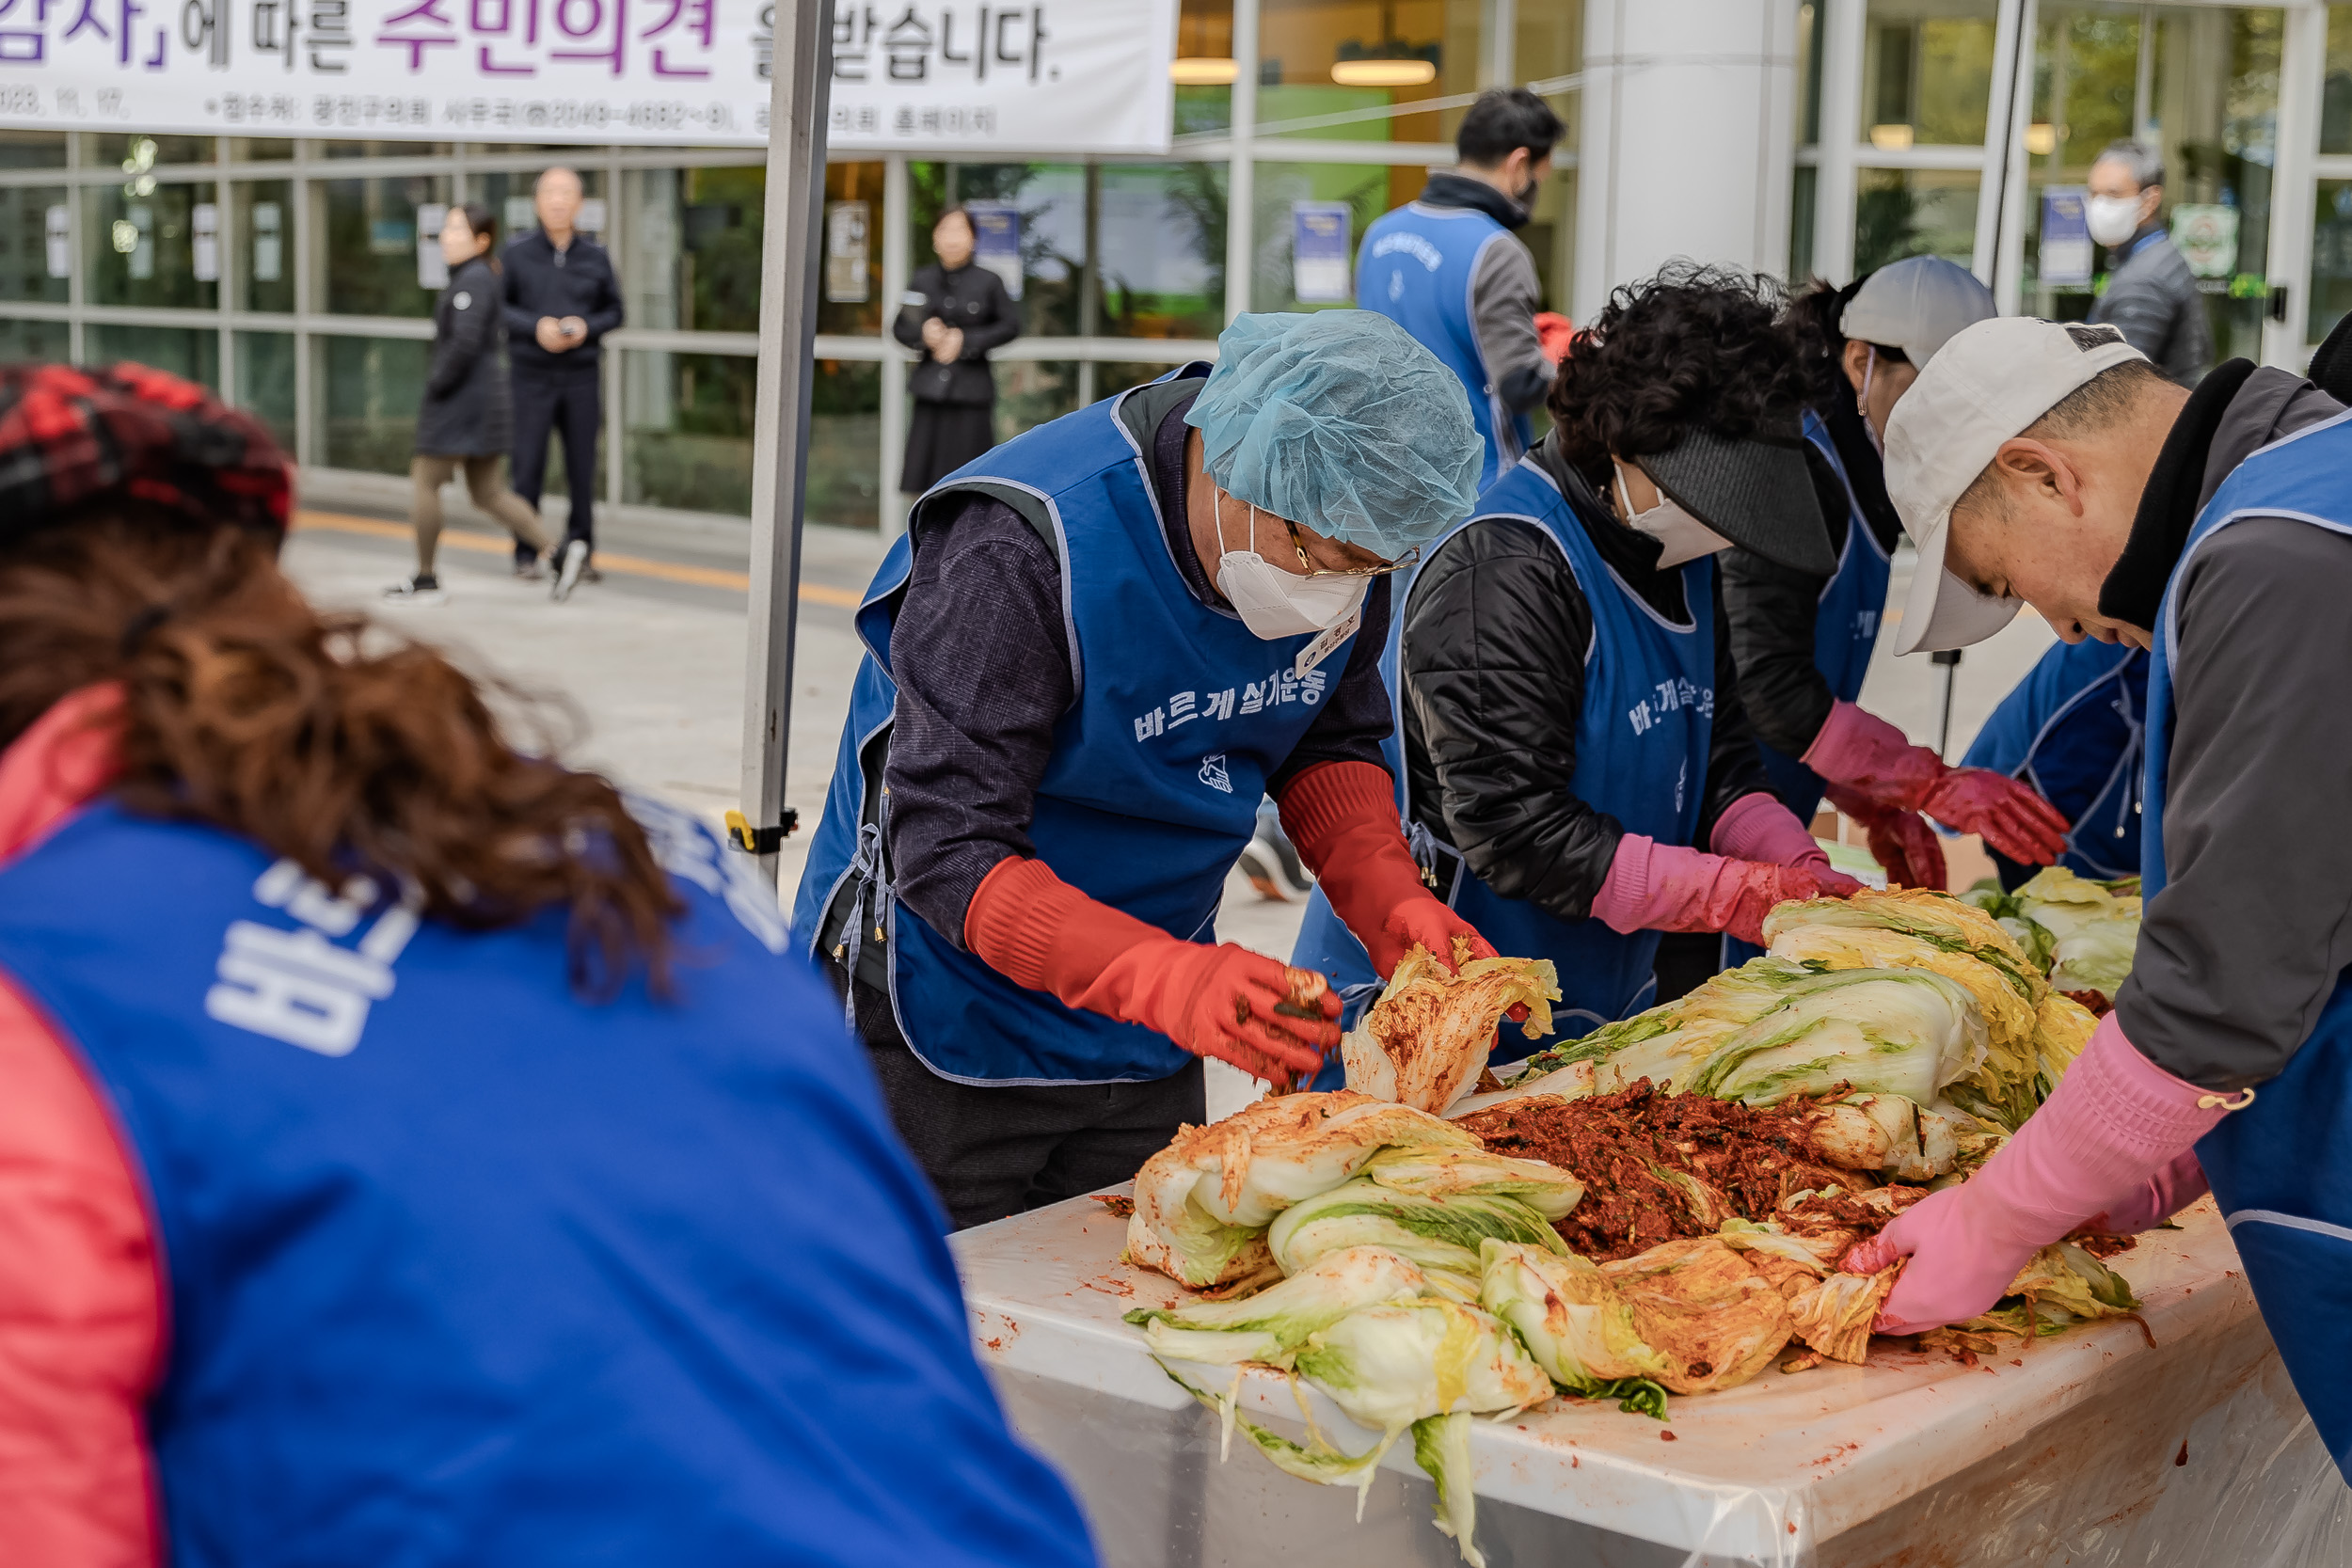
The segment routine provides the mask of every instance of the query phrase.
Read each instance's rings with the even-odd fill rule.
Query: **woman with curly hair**
[[[1800,571],[1737,548],[1723,558],[1723,592],[1734,656],[1768,774],[1790,809],[1808,819],[1823,797],[1865,829],[1871,852],[1896,883],[1941,889],[1947,876],[1937,835],[1920,813],[1975,833],[2013,865],[2046,864],[2066,847],[2067,822],[2026,783],[1982,768],[1949,768],[1931,749],[1912,746],[1899,729],[1854,705],[1877,641],[1899,520],[1887,493],[1879,450],[1887,419],[1922,367],[1953,333],[1996,313],[1991,294],[1970,273],[1942,257],[1915,257],[1888,264],[1841,290],[1818,281],[1792,308],[1806,378],[1805,456],[1825,497],[1836,569],[1827,576]],[[2096,775],[2117,773],[2111,749]]]
[[[431,650],[310,606],[278,569],[292,476],[260,427],[173,377],[127,366],[0,368],[0,1537],[8,1562],[66,1568],[211,1562],[1089,1564],[1094,1560],[1069,1493],[1014,1440],[976,1363],[936,1211],[816,980],[789,958],[773,892],[691,817],[516,747],[482,689]],[[922,1485],[907,1485],[909,1434],[926,1445]]]
[[[1472,515],[1434,546],[1403,594],[1390,658],[1398,713],[1395,766],[1406,819],[1441,894],[1502,952],[1555,961],[1569,1036],[1652,1005],[1661,932],[1731,933],[1753,942],[1775,902],[1853,890],[1771,789],[1740,700],[1716,589],[1713,555],[1734,543],[1791,567],[1826,575],[1834,566],[1820,502],[1801,453],[1795,351],[1776,285],[1740,271],[1679,264],[1615,292],[1600,317],[1576,336],[1550,394],[1554,431],[1483,495]],[[1293,962],[1367,975],[1319,905],[1311,908]]]

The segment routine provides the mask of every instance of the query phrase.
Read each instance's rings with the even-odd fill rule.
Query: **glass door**
[[[2023,278],[2025,309],[2051,319],[2082,320],[2104,291],[2114,262],[2110,252],[2083,240],[2079,201],[2093,163],[2112,142],[2134,138],[2156,151],[2163,167],[2162,218],[2191,268],[2207,309],[2217,359],[2262,356],[2284,14],[2280,8],[2051,2],[2038,8],[2031,105],[2026,135],[2027,197]]]

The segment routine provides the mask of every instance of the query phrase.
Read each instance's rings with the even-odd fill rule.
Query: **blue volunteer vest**
[[[1704,557],[1681,568],[1690,626],[1664,621],[1607,566],[1551,478],[1532,459],[1523,459],[1481,499],[1477,514],[1454,531],[1497,517],[1540,525],[1565,556],[1592,611],[1594,630],[1577,730],[1577,758],[1567,793],[1664,845],[1689,845],[1698,822],[1707,772],[1714,697],[1713,561]],[[1470,871],[1460,853],[1415,826],[1410,834],[1438,894],[1504,956],[1549,958],[1556,964],[1563,1000],[1553,1006],[1557,1038],[1572,1038],[1646,1007],[1655,992],[1656,930],[1622,935],[1597,919],[1564,921],[1523,900],[1502,897]],[[1349,1024],[1379,986],[1367,954],[1317,889],[1311,895],[1292,962],[1322,971],[1354,1001]],[[1382,667],[1394,703],[1400,701],[1399,655],[1410,584],[1400,594]],[[1400,721],[1386,746],[1406,822],[1413,821]],[[1512,1061],[1555,1041],[1533,1042],[1506,1028],[1496,1059]]]
[[[1252,836],[1266,781],[1295,749],[1347,660],[1352,636],[1303,674],[1295,667],[1314,636],[1267,641],[1194,597],[1169,554],[1144,453],[1116,416],[1124,393],[1034,429],[956,471],[933,490],[1020,491],[1043,502],[1056,527],[1076,702],[1059,721],[1030,825],[1035,852],[1062,880],[1180,939],[1210,942],[1226,875]],[[1162,1034],[1065,1006],[1050,994],[1023,988],[945,938],[894,896],[885,855],[887,796],[867,787],[897,697],[890,673],[890,632],[912,568],[911,535],[892,546],[856,618],[866,647],[829,798],[795,903],[795,931],[813,946],[837,899],[850,899],[856,918],[834,958],[856,969],[856,945],[885,942],[895,1018],[909,1045],[933,1072],[956,1082],[1025,1085],[1146,1081],[1173,1075],[1194,1058]]]
[[[2292,1380],[2340,1469],[2352,1481],[2352,1380],[2345,1375],[2344,1352],[2352,1332],[2352,981],[2341,975],[2312,1031],[2279,1077],[2260,1086],[2250,1107],[2229,1115],[2197,1145],[2197,1151]],[[2246,516],[2287,517],[2352,536],[2352,414],[2344,414],[2263,449],[2239,464],[2202,510],[2166,589],[2148,687],[2143,890],[2159,898],[2168,881],[2163,820],[2169,767],[2173,670],[2181,656],[2177,624],[2179,588],[2198,549],[2217,532]]]
[[[2049,800],[2072,824],[2059,863],[2085,877],[2105,880],[2137,875],[2141,865],[2141,788],[2144,777],[2143,725],[2150,664],[2148,654],[2126,645],[2088,641],[2055,644],[1998,705],[1969,748],[1962,766],[1986,768],[2024,780]]]
[[[168,1289],[167,1367],[146,1412],[168,1559],[178,1568],[291,1568],[297,1564],[964,1563],[1090,1563],[1082,1522],[1060,1481],[1014,1442],[976,1364],[939,1214],[817,980],[790,959],[771,891],[687,816],[633,801],[688,911],[675,927],[675,996],[660,1003],[634,979],[610,1004],[582,1003],[567,986],[564,912],[487,934],[416,921],[372,892],[339,898],[241,838],[94,805],[0,873],[0,968],[67,1037],[112,1115],[150,1207]],[[911,1441],[924,1451],[921,1485],[907,1481]]]
[[[1837,476],[1849,504],[1846,535],[1838,567],[1820,595],[1815,623],[1815,662],[1836,698],[1851,703],[1862,689],[1881,626],[1890,575],[1889,558],[1879,546],[1823,420],[1809,408],[1803,416],[1804,436],[1826,458]],[[1825,790],[1822,779],[1800,760],[1758,741],[1765,769],[1774,790],[1802,822],[1810,822]]]
[[[1358,262],[1358,306],[1389,317],[1437,356],[1464,383],[1476,426],[1486,446],[1480,486],[1491,485],[1531,445],[1531,427],[1526,416],[1512,413],[1502,403],[1478,343],[1470,294],[1480,259],[1491,245],[1515,243],[1508,230],[1490,215],[1475,209],[1431,207],[1417,201],[1384,214],[1367,229]]]

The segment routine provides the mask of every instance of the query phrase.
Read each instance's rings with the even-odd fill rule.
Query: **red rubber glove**
[[[1825,792],[1827,800],[1839,811],[1864,828],[1869,852],[1886,873],[1889,886],[1947,890],[1948,872],[1939,839],[1933,829],[1916,813],[1879,805],[1845,785],[1832,784]]]
[[[1534,314],[1534,323],[1541,353],[1555,368],[1566,358],[1571,349],[1576,331],[1574,324],[1567,317],[1556,312],[1545,311]]]
[[[1843,894],[1810,868],[1728,858],[1680,846],[1659,845],[1643,835],[1628,834],[1621,839],[1610,871],[1592,905],[1592,915],[1623,934],[1648,928],[1664,931],[1724,931],[1756,945],[1765,945],[1762,920],[1779,902]],[[1831,871],[1847,893],[1860,884]]]
[[[1911,1259],[1873,1327],[1878,1333],[1909,1334],[1970,1318],[1992,1307],[2035,1252],[2102,1212],[2137,1218],[2136,1204],[2168,1201],[2151,1194],[2152,1182],[2169,1180],[2180,1159],[2230,1110],[2249,1102],[2204,1090],[2158,1068],[2131,1046],[2114,1015],[2107,1016],[2046,1102],[1965,1183],[1931,1194],[1848,1254],[1843,1269],[1874,1274],[1905,1256]]]
[[[1363,942],[1375,972],[1386,980],[1415,943],[1427,948],[1448,970],[1454,966],[1454,938],[1466,939],[1472,958],[1497,957],[1495,949],[1468,923],[1429,891],[1403,837],[1391,778],[1385,769],[1362,761],[1311,765],[1290,782],[1277,800],[1284,830],[1343,924]]]
[[[1922,811],[1960,832],[1979,833],[1991,847],[2020,863],[2050,864],[2065,850],[2068,823],[2060,814],[2027,784],[1985,768],[1951,768],[1929,748],[1911,746],[1894,726],[1839,700],[1802,760],[1816,772],[1884,810]]]
[[[1053,994],[1066,1005],[1155,1030],[1193,1054],[1223,1060],[1281,1090],[1314,1074],[1339,1041],[1340,999],[1321,974],[1295,969],[1230,943],[1214,946],[1184,941],[1072,888],[1041,861],[1012,857],[1000,862],[982,881],[966,912],[964,935],[969,951],[1018,984]],[[1276,1011],[1284,1003],[1314,1008],[1320,1016],[1310,1020]]]

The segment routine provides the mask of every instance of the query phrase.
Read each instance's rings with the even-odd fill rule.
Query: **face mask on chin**
[[[1222,505],[1223,492],[1219,489],[1216,502],[1220,554],[1216,575],[1216,587],[1233,607],[1247,629],[1261,640],[1271,641],[1327,630],[1355,612],[1365,599],[1370,581],[1369,578],[1329,575],[1310,577],[1284,572],[1264,560],[1254,548],[1256,508],[1251,504],[1249,548],[1224,548]]]
[[[1728,547],[1732,543],[1661,493],[1659,504],[1642,513],[1634,510],[1621,467],[1612,464],[1623,516],[1628,526],[1661,541],[1662,547],[1658,565],[1662,571]]]
[[[2138,229],[2141,198],[2093,196],[2086,201],[2086,225],[2090,237],[2103,246],[2117,246],[2130,240]]]

